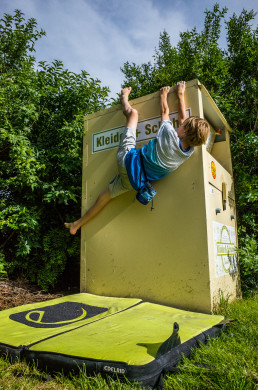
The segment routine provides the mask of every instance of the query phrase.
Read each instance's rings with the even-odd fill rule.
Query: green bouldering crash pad
[[[144,302],[139,299],[96,296],[84,293],[54,299],[50,301],[26,305],[6,310],[0,312],[0,352],[15,358],[25,358],[28,362],[37,361],[38,367],[53,371],[77,371],[84,366],[88,375],[94,374],[115,375],[119,377],[125,377],[132,382],[136,381],[141,383],[145,386],[154,387],[158,384],[161,376],[172,369],[179,361],[182,355],[189,356],[193,347],[206,340],[217,335],[221,329],[222,316],[190,312],[152,303]]]

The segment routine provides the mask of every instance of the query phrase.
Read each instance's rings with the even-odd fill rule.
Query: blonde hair
[[[209,135],[210,130],[210,126],[206,120],[196,116],[193,116],[188,118],[183,122],[183,126],[187,131],[186,130],[185,140],[188,144],[190,146],[198,146],[206,143],[206,141]]]

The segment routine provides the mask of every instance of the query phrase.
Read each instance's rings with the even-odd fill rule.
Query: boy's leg
[[[131,185],[128,177],[126,168],[125,163],[125,159],[127,154],[131,149],[136,147],[136,132],[138,121],[138,113],[136,109],[132,108],[129,102],[128,103],[128,98],[132,89],[131,87],[126,87],[121,92],[121,97],[122,109],[124,114],[126,118],[126,126],[121,138],[117,153],[117,159],[118,173],[112,180],[109,185],[110,194],[112,198],[120,195],[124,193],[133,189]]]
[[[111,199],[109,189],[106,189],[97,199],[93,206],[79,219],[71,223],[64,223],[65,227],[69,229],[70,229],[70,234],[75,235],[78,229],[82,226],[87,223],[96,215],[102,210]]]
[[[138,114],[137,110],[133,109],[129,103],[128,98],[132,88],[128,87],[129,88],[124,88],[121,92],[121,100],[123,112],[126,117],[126,130],[119,147],[117,158],[118,164],[120,167],[120,173],[112,180],[112,185],[103,192],[97,199],[93,206],[79,219],[71,223],[66,223],[64,224],[66,228],[70,229],[70,233],[74,235],[80,227],[87,223],[96,215],[100,212],[113,197],[131,189],[132,189],[126,171],[124,164],[124,159],[127,152],[133,147],[135,147],[136,139],[136,131],[138,120]]]
[[[133,109],[130,104],[128,100],[128,98],[131,92],[132,88],[130,87],[125,87],[121,92],[121,101],[123,112],[126,117],[126,127],[134,128],[136,132],[136,130],[138,122],[138,114],[137,110]]]
[[[170,120],[169,115],[169,108],[167,100],[167,96],[170,90],[170,87],[168,86],[164,87],[163,86],[160,90],[160,105],[161,117],[161,121],[168,120]]]

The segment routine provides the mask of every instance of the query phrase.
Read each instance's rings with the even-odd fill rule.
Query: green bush
[[[25,20],[21,11],[16,10],[14,15],[5,15],[0,22],[0,199],[1,267],[2,273],[7,271],[9,276],[13,277],[22,275],[46,290],[55,285],[57,280],[61,278],[67,263],[79,264],[79,238],[72,239],[63,226],[65,219],[70,220],[80,215],[82,153],[83,115],[104,108],[107,101],[108,89],[100,86],[100,81],[89,77],[86,71],[76,74],[65,69],[60,61],[54,61],[51,65],[41,61],[37,67],[33,54],[35,42],[45,35],[44,31],[38,31],[35,19]]]
[[[257,242],[254,238],[248,236],[243,233],[240,234],[239,247],[239,256],[240,270],[241,276],[242,290],[245,297],[251,295],[257,291],[258,279],[258,261],[257,246]]]

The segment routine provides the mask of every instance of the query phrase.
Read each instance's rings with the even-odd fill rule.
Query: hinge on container
[[[224,182],[222,182],[222,199],[223,211],[227,210],[226,209],[226,183]]]

